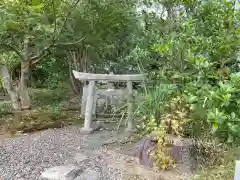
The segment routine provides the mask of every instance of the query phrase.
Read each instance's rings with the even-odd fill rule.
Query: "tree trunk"
[[[26,60],[22,60],[21,63],[21,76],[18,88],[19,97],[21,106],[22,111],[23,110],[32,108],[31,107],[31,103],[28,90],[28,83],[30,72],[30,61]]]
[[[84,82],[80,82],[75,80],[72,75],[72,71],[73,69],[77,71],[84,72],[88,71],[87,70],[87,55],[86,51],[82,50],[78,48],[72,50],[69,50],[68,54],[69,68],[69,76],[71,84],[73,88],[74,92],[78,92],[79,95],[82,96],[82,91],[84,84]]]
[[[0,73],[2,77],[3,81],[3,86],[7,91],[9,95],[12,102],[12,108],[15,110],[20,110],[21,108],[19,101],[19,97],[17,92],[13,89],[12,81],[12,77],[10,75],[8,68],[4,65],[0,65]]]
[[[75,81],[73,77],[72,69],[72,65],[70,60],[69,62],[69,76],[72,88],[75,94],[79,94],[80,92],[80,91],[77,87],[75,83]]]
[[[235,4],[234,8],[236,12],[240,10],[240,1],[236,0],[235,3]],[[238,68],[240,69],[240,52],[239,48],[236,54],[238,63],[238,67],[239,66]]]

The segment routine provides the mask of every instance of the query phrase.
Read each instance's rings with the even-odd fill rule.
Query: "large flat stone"
[[[82,172],[82,169],[73,165],[64,165],[62,166],[58,166],[47,169],[41,175],[41,177],[50,180],[72,180],[76,177]]]
[[[95,171],[95,170],[90,169],[92,168],[89,168],[85,169],[83,173],[82,173],[77,177],[73,180],[98,180],[100,177],[100,173]]]
[[[76,157],[74,158],[77,162],[81,162],[89,158],[82,153],[78,153],[74,156]]]

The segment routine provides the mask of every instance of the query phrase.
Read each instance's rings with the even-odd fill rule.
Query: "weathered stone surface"
[[[190,170],[191,171],[195,169],[196,169],[196,164],[193,151],[193,143],[191,139],[182,138],[178,137],[170,136],[170,135],[164,138],[169,140],[168,141],[168,145],[170,148],[170,152],[166,151],[176,162],[178,168],[183,170],[186,171]],[[154,152],[158,149],[156,149],[157,141],[152,137],[147,137],[136,144],[135,150],[135,154],[139,159],[140,164],[145,166],[146,167],[153,167],[153,162],[150,155],[150,152]]]
[[[179,138],[174,138],[173,140],[172,151],[171,155],[173,156],[178,163],[185,163],[189,161],[190,155],[191,150],[193,146],[192,140],[191,139]]]
[[[157,141],[153,139],[155,138],[153,137],[148,137],[142,140],[138,143],[137,143],[135,148],[135,152],[134,152],[135,154],[139,159],[140,164],[146,166],[144,167],[148,167],[152,168],[153,166],[153,162],[151,156],[150,158],[150,154],[151,152],[156,150]]]
[[[87,159],[88,159],[88,157],[81,153],[77,153],[75,157],[75,159],[77,162],[81,162]]]
[[[96,170],[93,170],[89,168],[85,169],[87,170],[83,170],[85,171],[79,175],[79,176],[74,179],[75,180],[98,180],[100,177],[100,173],[95,171]]]
[[[47,169],[41,175],[41,177],[50,180],[72,180],[82,172],[82,169],[72,165],[65,165],[61,166],[58,166]]]
[[[81,128],[80,131],[81,134],[85,135],[89,135],[93,133],[93,129],[91,128],[87,129],[85,128]]]
[[[189,170],[192,171],[196,169],[197,165],[196,158],[195,160],[194,154],[193,143],[191,139],[183,138],[173,138],[172,141],[172,148],[171,155],[175,160],[178,165],[179,168],[184,170],[185,171]]]

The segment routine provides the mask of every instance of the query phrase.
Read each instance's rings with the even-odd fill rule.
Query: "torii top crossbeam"
[[[106,74],[100,74],[86,73],[80,72],[73,70],[74,77],[79,80],[97,81],[101,80],[112,81],[131,81],[135,82],[140,81],[144,81],[146,77],[146,75],[142,74],[138,74],[124,75]]]

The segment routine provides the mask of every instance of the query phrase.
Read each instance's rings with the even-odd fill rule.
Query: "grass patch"
[[[78,112],[74,111],[59,111],[54,108],[50,107],[48,108],[50,109],[39,109],[28,111],[22,112],[18,112],[13,115],[8,117],[3,126],[5,132],[7,133],[14,134],[18,132],[19,133],[29,133],[46,129],[51,128],[59,128],[63,127],[67,125],[80,124],[82,124],[83,121],[81,119],[77,118],[78,114]]]
[[[80,124],[84,123],[79,117],[80,113],[79,112],[80,108],[76,107],[73,108],[74,105],[78,104],[78,102],[73,104],[69,103],[69,99],[70,91],[66,88],[59,89],[52,90],[46,89],[31,89],[29,90],[32,103],[32,110],[19,112],[13,112],[10,104],[2,103],[0,106],[0,125],[3,129],[3,132],[8,134],[25,133],[29,133],[46,129],[51,128],[60,128],[67,125]],[[62,104],[66,104],[63,108]]]
[[[60,89],[51,90],[49,89],[31,89],[29,90],[30,94],[30,99],[31,97],[33,107],[41,107],[45,106],[58,104],[69,96],[70,92],[66,87],[66,89],[62,88]]]
[[[8,115],[13,113],[11,112],[13,112],[11,103],[1,102],[0,103],[0,117],[1,117]]]

